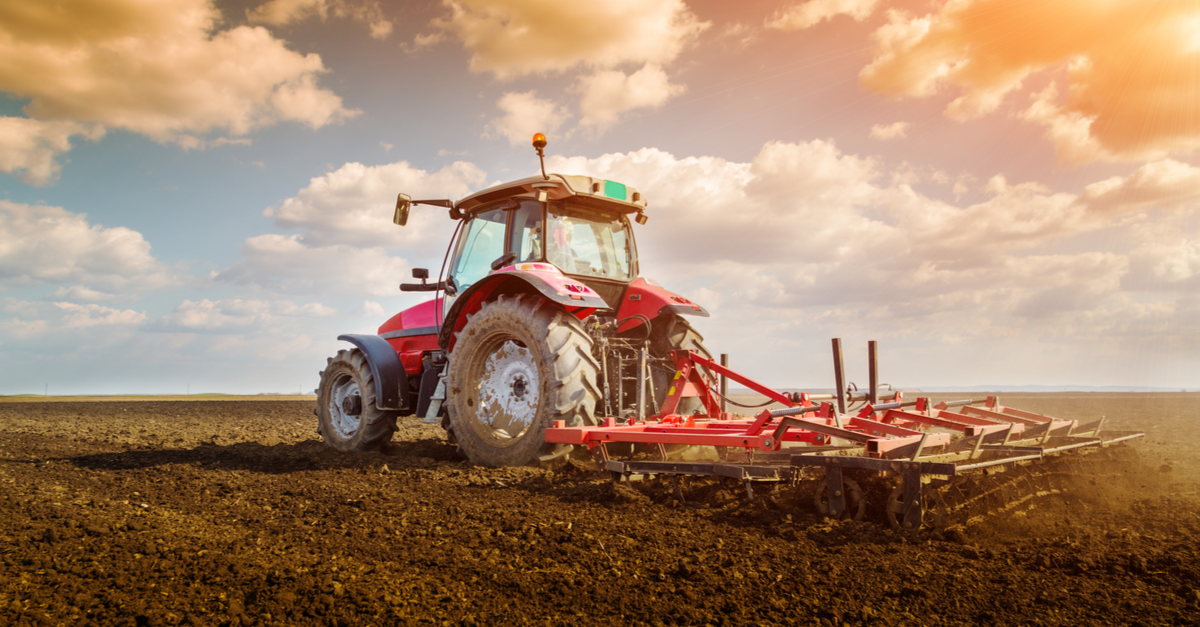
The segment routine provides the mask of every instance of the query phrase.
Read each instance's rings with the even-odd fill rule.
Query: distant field
[[[94,402],[117,401],[316,401],[316,396],[312,394],[300,395],[273,395],[269,394],[259,395],[203,394],[179,395],[111,395],[47,396],[32,394],[23,394],[19,395],[0,395],[0,403],[7,402]]]

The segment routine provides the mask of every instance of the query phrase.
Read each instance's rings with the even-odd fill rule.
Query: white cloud
[[[57,207],[23,205],[0,200],[0,279],[9,286],[74,283],[90,290],[119,291],[123,292],[155,290],[180,285],[180,278],[150,253],[150,245],[139,232],[123,227],[108,228],[89,224],[85,215],[73,213]]]
[[[270,0],[252,10],[246,9],[246,16],[251,23],[261,23],[276,26],[283,26],[296,23],[312,17],[319,17],[323,22],[331,15],[341,18],[347,18],[366,23],[369,27],[373,38],[384,40],[393,32],[393,24],[384,17],[381,4],[373,0],[362,0],[355,2],[347,0]]]
[[[69,313],[64,321],[64,326],[76,328],[85,328],[100,325],[131,325],[140,323],[146,319],[146,313],[129,310],[119,310],[95,304],[80,305],[66,302],[57,302],[53,305]]]
[[[488,126],[488,131],[485,137],[497,135],[506,138],[513,146],[529,143],[536,132],[553,133],[559,129],[566,120],[567,114],[551,100],[537,98],[535,90],[526,92],[507,92],[497,101],[497,107],[504,111],[505,115],[492,119]]]
[[[581,126],[594,128],[601,132],[617,121],[621,113],[640,108],[658,108],[664,105],[669,99],[686,91],[683,85],[670,83],[669,78],[661,67],[649,63],[630,76],[619,70],[605,70],[580,79],[574,88],[580,95]]]
[[[391,295],[398,292],[397,284],[409,276],[410,265],[402,258],[389,256],[382,248],[363,248],[347,245],[309,246],[297,235],[267,234],[249,238],[242,244],[242,258],[215,277],[216,281],[270,292],[304,294],[316,297],[375,295]]]
[[[442,0],[450,14],[432,21],[435,28],[458,38],[471,54],[470,69],[476,72],[490,72],[503,80],[530,74],[563,71],[579,67],[610,68],[623,64],[663,64],[671,61],[702,32],[709,27],[709,23],[699,21],[681,0],[612,0],[600,3],[564,2],[545,0]]]
[[[97,138],[101,127],[126,129],[161,142],[173,142],[190,149],[238,139],[256,129],[291,120],[315,128],[345,120],[358,112],[344,108],[340,96],[317,86],[316,78],[326,70],[318,54],[297,54],[261,27],[240,26],[220,31],[220,12],[207,0],[92,0],[87,10],[63,10],[59,3],[26,3],[9,8],[0,28],[0,90],[29,101],[24,110],[29,118],[59,125],[34,132],[56,153],[65,152],[65,137],[77,133]],[[34,180],[45,180],[54,173],[42,164]],[[86,124],[78,127],[62,126],[70,121]],[[210,134],[226,134],[230,137],[207,138]]]
[[[117,299],[118,295],[110,293],[94,290],[78,285],[67,287],[61,287],[46,297],[49,300],[57,301],[84,302],[104,302]]]
[[[81,136],[94,142],[104,135],[103,127],[67,121],[54,121],[48,122],[16,117],[0,117],[0,170],[18,177],[27,183],[40,186],[53,183],[62,168],[55,158],[71,149],[71,136]]]
[[[910,123],[903,121],[899,121],[894,123],[886,125],[878,124],[872,126],[870,133],[870,137],[885,141],[895,139],[906,138]]]
[[[1194,206],[1200,199],[1200,168],[1168,159],[1145,164],[1126,177],[1113,177],[1087,186],[1078,201],[1090,210],[1107,214],[1124,213],[1150,206],[1177,208],[1190,204]]]
[[[809,0],[805,2],[797,2],[779,10],[765,22],[766,27],[783,31],[793,31],[806,29],[815,25],[824,20],[829,20],[840,15],[846,15],[860,22],[868,18],[873,12],[879,0]]]
[[[281,228],[302,230],[304,244],[319,246],[338,244],[357,246],[389,246],[408,249],[429,250],[425,223],[451,224],[443,209],[419,205],[413,207],[408,228],[397,227],[392,222],[397,193],[405,192],[415,199],[461,198],[485,182],[485,175],[476,165],[457,161],[433,173],[413,167],[402,161],[374,167],[351,162],[328,174],[310,179],[309,185],[276,207],[263,211]],[[436,248],[444,247],[444,242],[438,242]]]
[[[861,328],[889,328],[888,334],[927,337],[941,343],[955,337],[984,341],[1003,336],[1026,338],[1044,331],[1056,337],[1095,337],[1130,322],[1121,317],[1163,316],[1178,295],[1153,289],[1153,307],[1130,299],[1131,280],[1145,290],[1144,279],[1129,279],[1131,271],[1170,277],[1175,281],[1193,280],[1196,236],[1182,242],[1169,231],[1138,231],[1133,241],[1175,242],[1168,252],[1147,242],[1144,256],[1153,250],[1159,257],[1142,259],[1112,252],[1110,240],[1097,250],[1077,250],[1079,238],[1105,229],[1157,222],[1200,202],[1200,187],[1192,184],[1197,170],[1174,162],[1147,165],[1128,176],[1094,184],[1082,194],[1056,193],[1035,182],[1012,183],[997,175],[988,186],[992,197],[975,205],[957,206],[921,195],[895,173],[881,172],[878,162],[840,153],[831,142],[768,143],[749,164],[709,158],[678,159],[655,149],[597,157],[552,160],[554,171],[597,175],[635,185],[650,201],[649,223],[638,231],[642,272],[685,294],[719,294],[720,316],[775,338],[796,323],[841,334]],[[730,341],[732,332],[721,329],[715,337]],[[822,318],[827,307],[840,307],[838,314]]]
[[[187,333],[242,333],[264,329],[278,323],[281,318],[326,318],[336,315],[337,311],[319,303],[299,305],[287,300],[271,301],[255,299],[236,299],[212,300],[204,299],[197,301],[185,300],[171,312],[147,323],[144,328],[149,331]]]

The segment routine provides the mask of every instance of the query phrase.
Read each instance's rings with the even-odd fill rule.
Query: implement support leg
[[[908,531],[916,531],[922,526],[923,514],[921,488],[921,473],[917,467],[905,468],[902,475],[903,487],[903,528]]]
[[[826,479],[828,500],[829,516],[835,519],[840,519],[846,508],[842,468],[837,466],[831,466],[825,468],[826,474]]]

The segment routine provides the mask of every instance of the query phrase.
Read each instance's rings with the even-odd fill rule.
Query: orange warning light
[[[543,149],[547,145],[547,141],[545,136],[541,133],[537,133],[533,135],[532,146],[539,150]]]

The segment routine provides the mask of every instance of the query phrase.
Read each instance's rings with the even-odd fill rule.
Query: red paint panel
[[[669,305],[681,305],[693,307],[696,311],[700,312],[700,307],[686,298],[639,277],[629,284],[622,302],[616,305],[617,317],[621,319],[636,315],[642,315],[651,319],[655,318],[662,307]],[[624,324],[617,330],[627,331],[643,324],[640,320],[635,319]]]

